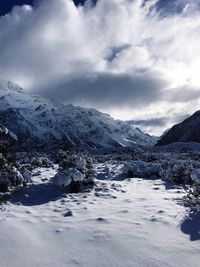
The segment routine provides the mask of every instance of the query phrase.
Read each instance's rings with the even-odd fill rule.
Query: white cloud
[[[145,119],[159,117],[165,117],[166,113],[173,109],[173,114],[190,113],[197,109],[200,102],[198,93],[200,81],[199,71],[200,67],[200,32],[199,0],[176,0],[176,5],[181,7],[182,12],[162,16],[156,5],[158,1],[150,0],[144,4],[142,0],[98,0],[97,5],[93,6],[88,3],[83,7],[76,7],[71,0],[43,0],[33,8],[29,6],[14,7],[11,13],[0,18],[0,78],[13,80],[28,90],[37,91],[46,95],[57,96],[55,88],[58,83],[61,97],[76,104],[82,103],[87,106],[100,107],[101,110],[110,112],[117,117],[128,119]],[[118,81],[120,85],[123,80],[125,87],[121,89],[116,85]],[[139,76],[144,82],[136,82]],[[80,88],[74,89],[73,84]],[[122,96],[122,104],[119,103]],[[184,93],[188,97],[183,97]]]

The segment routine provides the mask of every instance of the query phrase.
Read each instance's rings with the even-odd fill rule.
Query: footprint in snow
[[[129,199],[125,199],[124,202],[129,203],[131,203],[133,201]]]
[[[118,213],[129,213],[129,211],[127,210],[122,210]]]
[[[150,221],[155,222],[159,222],[159,218],[158,218],[153,215],[150,220]]]
[[[103,223],[108,223],[108,222],[105,218],[101,217],[99,217],[95,220],[98,222]]]
[[[69,217],[73,216],[73,214],[71,210],[67,211],[64,215],[64,217]]]
[[[64,231],[61,229],[56,229],[56,233],[60,233]]]
[[[157,187],[152,188],[155,190],[159,190],[161,188]]]
[[[159,210],[158,213],[161,214],[165,212],[163,210]]]

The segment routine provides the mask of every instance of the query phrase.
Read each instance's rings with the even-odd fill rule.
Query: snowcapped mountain
[[[162,136],[158,142],[157,145],[166,145],[177,142],[195,142],[200,143],[200,111],[198,111],[193,114],[193,115],[186,119],[182,122],[176,125],[175,125]]]
[[[91,147],[95,148],[104,147],[131,146],[137,144],[145,146],[150,146],[155,144],[156,140],[152,137],[144,133],[125,122],[119,120],[115,120],[107,114],[102,113],[94,109],[90,109],[69,105],[65,105],[52,100],[25,93],[22,88],[15,84],[10,82],[2,82],[0,85],[0,123],[5,126],[15,134],[18,136],[22,147],[47,147],[49,148],[62,146],[67,147],[76,146]]]

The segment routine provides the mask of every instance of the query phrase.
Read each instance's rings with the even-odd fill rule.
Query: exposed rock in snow
[[[0,84],[0,122],[7,127],[19,137],[20,141],[20,148],[35,148],[39,149],[56,147],[67,148],[75,146],[98,148],[99,147],[124,147],[137,145],[152,146],[157,141],[152,137],[131,126],[126,122],[115,120],[113,118],[94,109],[88,109],[71,105],[64,105],[38,96],[34,96],[27,94],[18,86],[9,82],[7,83]]]

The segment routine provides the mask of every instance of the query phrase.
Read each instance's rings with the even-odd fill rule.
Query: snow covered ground
[[[101,179],[96,181],[97,185],[89,192],[74,194],[67,194],[59,192],[49,180],[55,175],[56,169],[39,169],[34,171],[33,183],[15,193],[7,203],[3,203],[0,207],[0,238],[1,242],[0,257],[0,267],[20,267],[25,266],[36,267],[71,267],[75,266],[94,267],[199,267],[200,239],[200,212],[191,209],[183,206],[182,197],[185,193],[182,187],[159,180],[140,179],[136,178],[122,181],[104,180],[101,173]]]

